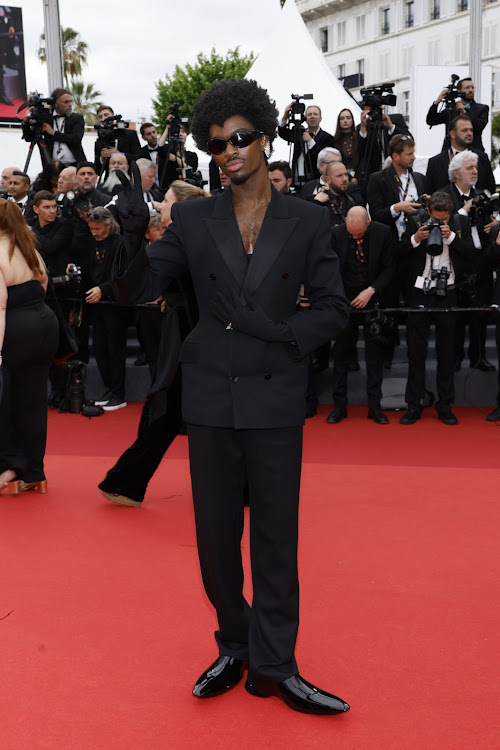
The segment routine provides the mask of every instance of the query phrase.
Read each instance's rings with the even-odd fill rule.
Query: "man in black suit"
[[[392,137],[399,134],[408,136],[409,132],[404,119],[395,117],[395,121],[386,113],[382,114],[378,120],[374,120],[370,108],[365,107],[361,113],[361,122],[356,128],[358,136],[358,153],[360,165],[360,184],[362,192],[366,191],[368,179],[371,174],[383,169],[385,160],[390,154],[389,149],[389,142]]]
[[[104,145],[99,137],[95,144],[95,164],[97,172],[100,172],[105,159],[110,157],[112,153],[119,152],[123,153],[127,158],[129,164],[141,156],[141,146],[136,131],[125,127],[115,127],[113,126],[110,131],[112,139],[111,145]],[[102,125],[106,125],[107,120],[114,117],[114,110],[108,105],[102,105],[97,109],[97,114],[99,121]]]
[[[330,246],[330,228],[326,213],[304,201],[292,201],[271,187],[265,162],[274,136],[278,112],[264,89],[248,79],[218,81],[199,97],[194,108],[192,132],[198,146],[211,153],[233,184],[220,195],[203,200],[175,203],[172,208],[172,222],[163,237],[138,256],[117,286],[121,300],[152,300],[162,293],[170,276],[191,272],[199,310],[199,322],[182,345],[183,415],[188,427],[192,483],[199,556],[205,589],[217,612],[219,628],[215,634],[220,656],[197,680],[193,692],[199,699],[214,696],[238,684],[248,663],[247,691],[259,697],[278,696],[295,710],[332,714],[348,710],[345,702],[312,686],[299,675],[294,653],[298,623],[297,518],[308,353],[335,336],[348,320],[348,305],[343,294],[337,259]],[[246,485],[249,491],[251,514],[253,602],[250,606],[242,595],[243,573],[240,547]],[[295,309],[302,282],[312,307],[306,314]]]
[[[313,202],[328,208],[330,223],[332,227],[345,223],[348,210],[358,203],[348,194],[349,180],[349,176],[346,166],[341,162],[333,162],[327,166],[323,176],[326,185],[314,196]]]
[[[161,191],[154,188],[157,176],[157,169],[155,164],[151,161],[144,158],[137,159],[137,166],[139,169],[141,177],[141,183],[144,200],[148,208],[150,213],[160,210],[158,204],[162,202],[165,194]]]
[[[270,181],[276,189],[284,195],[293,196],[294,194],[291,189],[292,181],[292,171],[287,161],[276,161],[268,164],[268,174]]]
[[[389,287],[395,269],[395,254],[390,229],[379,222],[371,222],[364,207],[358,206],[350,209],[344,223],[332,229],[332,245],[339,258],[345,293],[354,311],[372,308],[378,303],[383,305],[384,293]],[[327,418],[328,423],[338,423],[347,416],[347,380],[352,351],[356,344],[360,316],[353,314],[350,318],[348,326],[336,338],[333,349],[334,372],[333,381],[333,394],[334,408]],[[371,333],[368,318],[363,316],[365,341],[368,405],[368,417],[378,424],[387,424],[389,420],[381,409],[383,370],[383,348]]]
[[[10,177],[8,191],[9,195],[9,199],[18,205],[26,221],[30,223],[37,218],[33,210],[33,198],[30,192],[31,182],[28,174],[15,170]]]
[[[437,239],[431,234],[425,217],[418,214],[416,218],[410,217],[400,250],[407,255],[408,293],[407,305],[414,307],[428,308],[428,312],[409,313],[407,321],[407,338],[409,363],[405,399],[409,408],[400,420],[401,424],[408,425],[413,424],[422,416],[422,400],[425,394],[425,364],[431,323],[435,325],[437,367],[436,380],[438,399],[435,406],[439,419],[446,425],[456,425],[458,420],[451,410],[454,399],[454,382],[456,313],[438,311],[458,305],[455,286],[463,274],[463,270],[473,257],[474,249],[467,220],[457,214],[453,215],[453,202],[450,195],[438,191],[429,198],[427,208],[430,219],[440,224],[432,228],[432,232],[438,235]]]
[[[484,147],[482,141],[482,133],[487,124],[489,115],[489,106],[478,103],[474,100],[475,87],[472,78],[468,77],[459,81],[457,85],[458,91],[462,92],[463,97],[457,100],[455,106],[450,109],[445,108],[438,112],[438,107],[445,97],[448,91],[448,88],[443,89],[438,97],[433,103],[430,108],[427,115],[426,122],[430,126],[441,124],[445,124],[446,130],[446,134],[443,144],[443,151],[447,150],[451,144],[448,135],[449,125],[458,115],[467,115],[471,120],[473,127],[473,134],[472,147],[484,153]]]
[[[469,270],[471,280],[464,289],[457,289],[459,307],[489,306],[493,285],[493,273],[486,254],[490,241],[488,232],[496,222],[492,216],[485,218],[473,207],[473,201],[479,194],[475,187],[478,176],[478,153],[466,150],[456,154],[450,162],[449,167],[450,182],[441,190],[450,194],[454,204],[454,210],[469,220],[475,252]],[[468,354],[471,367],[486,372],[495,371],[495,366],[486,359],[486,319],[474,313],[468,314],[463,313],[458,316],[456,336],[456,370],[460,369],[465,354],[464,345],[466,323],[469,327],[469,343]]]
[[[450,160],[458,153],[467,149],[472,151],[478,155],[478,177],[476,188],[480,190],[486,189],[494,194],[496,185],[490,161],[485,153],[472,147],[473,139],[473,125],[468,115],[458,115],[451,123],[449,129],[450,147],[431,158],[428,163],[426,175],[426,192],[430,195],[448,183],[448,169]]]
[[[285,109],[281,122],[278,128],[278,133],[280,137],[289,143],[293,143],[292,166],[294,184],[296,188],[313,179],[317,179],[321,176],[317,166],[318,155],[323,148],[335,146],[333,135],[321,129],[320,124],[322,120],[321,108],[312,104],[305,109],[305,127],[297,126],[301,128],[300,138],[294,140],[296,126],[289,127],[287,123],[289,111],[295,103],[291,102]]]
[[[164,184],[159,185],[159,181],[165,174],[165,161],[168,156],[168,148],[166,144],[160,144],[156,127],[151,123],[147,122],[142,124],[140,128],[140,135],[146,141],[146,145],[141,148],[141,157],[151,161],[157,166],[157,178],[154,186],[166,192],[168,188],[164,176],[163,179]]]
[[[71,221],[66,218],[61,218],[57,216],[56,196],[49,191],[43,190],[35,194],[33,201],[33,210],[36,218],[30,223],[32,231],[37,235],[40,246],[40,251],[50,276],[59,276],[65,274],[69,258],[68,254],[71,244],[73,229]]]
[[[42,123],[42,140],[41,145],[46,147],[48,155],[47,162],[58,160],[69,166],[86,159],[82,146],[82,141],[85,127],[84,118],[80,113],[72,113],[72,94],[64,88],[57,88],[52,92],[51,97],[54,102],[54,108],[49,120]],[[32,111],[30,107],[27,111],[22,123],[23,138],[28,142],[33,141],[35,136],[34,132],[29,122]]]

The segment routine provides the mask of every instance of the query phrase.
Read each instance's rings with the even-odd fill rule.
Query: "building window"
[[[405,120],[407,124],[409,124],[410,116],[410,92],[405,90],[402,94],[402,113]]]
[[[328,28],[326,27],[320,29],[320,47],[322,52],[324,53],[328,52],[329,48]]]
[[[402,54],[403,60],[402,69],[403,75],[409,75],[413,66],[414,54],[414,47],[412,46],[410,47],[404,47],[402,50]]]
[[[385,8],[381,10],[381,35],[385,35],[390,33],[390,8]]]
[[[337,77],[338,79],[342,79],[345,78],[345,64],[341,64],[337,66]]]
[[[414,26],[414,2],[410,1],[405,3],[405,28],[409,28]]]
[[[337,24],[337,47],[345,46],[346,42],[346,23],[347,22],[343,21]]]
[[[365,38],[365,15],[361,15],[356,17],[356,41],[363,41]]]
[[[468,62],[469,40],[469,36],[468,32],[463,32],[455,34],[455,62]]]
[[[384,52],[379,55],[379,80],[382,81],[387,80],[389,76],[389,52]]]
[[[468,0],[458,0],[457,7],[457,12],[463,12],[468,10],[469,8]]]
[[[483,28],[483,52],[484,56],[496,55],[497,46],[498,30],[498,24],[492,24]]]
[[[430,18],[431,20],[435,20],[440,18],[440,0],[431,0],[430,7]]]
[[[360,86],[364,86],[365,63],[364,59],[361,59],[356,61],[356,72],[359,78],[359,82],[358,85]]]
[[[440,65],[440,59],[439,55],[440,49],[440,40],[431,40],[427,42],[428,54],[427,65]]]

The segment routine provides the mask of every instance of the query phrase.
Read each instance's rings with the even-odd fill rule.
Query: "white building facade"
[[[394,92],[397,96],[397,105],[394,110],[403,114],[411,126],[411,74],[414,66],[447,65],[469,65],[469,43],[470,5],[474,2],[482,2],[483,14],[482,64],[492,66],[492,92],[482,92],[478,100],[491,105],[493,113],[500,112],[500,0],[395,0],[383,3],[378,0],[295,0],[297,7],[313,38],[324,54],[327,63],[336,77],[341,80],[359,102],[359,88],[390,81],[395,83]],[[450,80],[436,80],[435,88],[421,104],[425,116],[430,105]]]

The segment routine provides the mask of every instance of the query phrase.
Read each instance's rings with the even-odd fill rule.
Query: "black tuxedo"
[[[324,183],[321,183],[319,178],[306,182],[300,190],[298,197],[299,197],[305,200],[313,200],[319,188],[324,186]],[[359,185],[355,182],[350,181],[347,191],[348,195],[353,199],[354,205],[363,205],[364,203]]]
[[[156,163],[157,169],[157,179],[160,189],[165,192],[168,188],[164,175],[165,173],[165,165],[168,151],[168,147],[164,144],[163,146],[158,146],[156,150],[157,154],[157,159]],[[145,158],[154,161],[151,157],[151,152],[147,144],[141,148],[141,158]]]
[[[28,198],[24,205],[19,205],[18,201],[12,199],[19,207],[21,211],[26,222],[30,225],[37,219],[37,216],[33,209],[33,194],[28,192]]]
[[[482,133],[487,124],[489,116],[489,106],[478,103],[473,100],[465,111],[465,115],[469,117],[473,126],[474,137],[472,145],[474,149],[484,152],[484,147],[482,143]],[[441,124],[445,124],[446,128],[446,135],[443,144],[443,151],[450,147],[448,134],[449,126],[453,119],[462,113],[455,108],[449,110],[444,108],[438,113],[436,104],[432,103],[426,118],[426,123],[430,126]]]
[[[400,189],[401,182],[392,164],[384,169],[371,174],[369,180],[367,190],[367,199],[372,219],[391,227],[394,241],[398,241],[398,234],[396,224],[397,219],[394,219],[391,213],[390,207],[402,200]],[[424,193],[425,176],[417,172],[412,172],[412,177],[415,183],[418,195]]]
[[[299,157],[302,152],[303,147],[306,153],[305,162],[305,179],[307,181],[319,178],[320,173],[317,167],[317,159],[321,150],[327,147],[335,147],[334,137],[329,133],[320,128],[314,137],[314,146],[309,149],[307,144],[300,137],[300,144],[295,144],[291,163],[296,164]],[[293,130],[285,126],[278,126],[278,135],[284,140],[291,144],[293,136]],[[297,182],[294,175],[294,185]]]
[[[71,220],[57,217],[54,221],[41,228],[38,217],[37,216],[35,221],[31,222],[31,228],[38,238],[40,246],[40,252],[46,264],[49,275],[53,276],[64,275],[66,272],[66,265],[70,262],[69,253],[73,231],[73,226]]]
[[[349,234],[345,225],[335,226],[332,231],[332,246],[339,258],[342,276],[347,298],[351,301],[361,291],[370,285],[377,291],[368,304],[367,308],[373,308],[376,301],[384,306],[384,294],[388,289],[395,271],[395,254],[390,229],[381,223],[372,221],[364,235],[362,244],[366,265],[365,281],[361,285],[351,286],[349,271],[349,265],[355,262],[356,243]],[[353,350],[356,346],[359,322],[363,322],[365,341],[368,404],[371,409],[379,408],[382,395],[383,365],[384,351],[381,346],[372,340],[366,318],[352,313],[348,325],[336,338],[333,349],[334,374],[333,379],[333,400],[336,408],[344,408],[347,402],[347,378]]]
[[[128,128],[117,128],[115,143],[111,144],[120,152],[126,156],[129,164],[141,157],[141,146],[136,131]],[[101,150],[105,147],[98,137],[95,143],[94,149],[95,153],[95,165],[98,175],[102,169],[103,163],[101,160]]]
[[[448,174],[448,170],[450,159],[448,149],[430,158],[427,167],[425,187],[428,194],[430,195],[444,185],[448,184],[449,179]],[[476,189],[481,190],[487,189],[494,194],[496,185],[490,161],[485,153],[474,148],[467,149],[478,155],[478,180],[476,185]]]
[[[300,477],[301,429],[304,419],[308,353],[335,336],[347,321],[348,307],[342,289],[337,258],[330,247],[330,230],[327,214],[303,201],[291,201],[274,189],[252,257],[245,254],[232,203],[232,192],[229,188],[216,197],[174,204],[172,211],[173,222],[162,237],[140,253],[116,285],[119,298],[130,301],[151,300],[163,292],[170,276],[191,272],[200,319],[183,344],[180,357],[183,373],[183,415],[188,424],[192,483],[200,562],[206,591],[217,612],[219,627],[216,637],[221,654],[249,660],[249,676],[278,682],[297,672],[294,650],[298,621],[298,589],[296,559],[298,492]],[[241,294],[249,295],[271,320],[284,322],[290,330],[290,341],[268,341],[230,328],[213,313],[219,294],[240,299]],[[242,595],[243,578],[240,546],[243,517],[244,489],[248,481],[252,514],[252,569],[254,598],[251,608]],[[302,282],[312,306],[308,314],[296,312],[296,302]]]
[[[54,122],[54,113],[48,122],[54,129],[54,134],[50,135],[44,132],[42,136],[42,144],[46,145],[49,157],[48,162],[53,161],[54,142],[64,143],[71,151],[74,157],[74,161],[68,163],[75,163],[86,160],[86,156],[81,146],[85,128],[84,118],[81,114],[74,112],[64,118],[64,130],[61,132],[55,129]],[[26,141],[30,142],[34,140],[34,134],[29,124],[23,122],[22,127],[23,137]]]

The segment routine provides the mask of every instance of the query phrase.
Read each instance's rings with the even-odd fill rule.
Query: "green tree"
[[[213,47],[208,57],[202,53],[197,54],[197,62],[193,65],[187,64],[184,69],[176,66],[172,76],[168,75],[164,79],[155,83],[157,90],[157,98],[152,101],[155,113],[154,123],[162,129],[165,125],[165,120],[173,103],[179,102],[181,116],[191,119],[194,103],[197,97],[214,82],[231,78],[243,78],[255,59],[253,52],[246,56],[242,56],[239,51],[239,46],[234,49],[228,51],[225,57],[218,55]]]
[[[96,89],[92,83],[87,84],[80,80],[72,80],[69,89],[73,99],[73,111],[83,114],[86,124],[92,126],[97,122],[96,110],[100,106],[102,93]]]
[[[69,87],[69,80],[77,77],[81,75],[83,67],[87,64],[87,58],[89,49],[88,44],[81,39],[79,32],[70,27],[61,27],[62,44],[63,54],[63,70],[66,87]],[[40,36],[39,48],[36,53],[39,59],[42,63],[46,63],[47,57],[45,43],[45,33]]]

